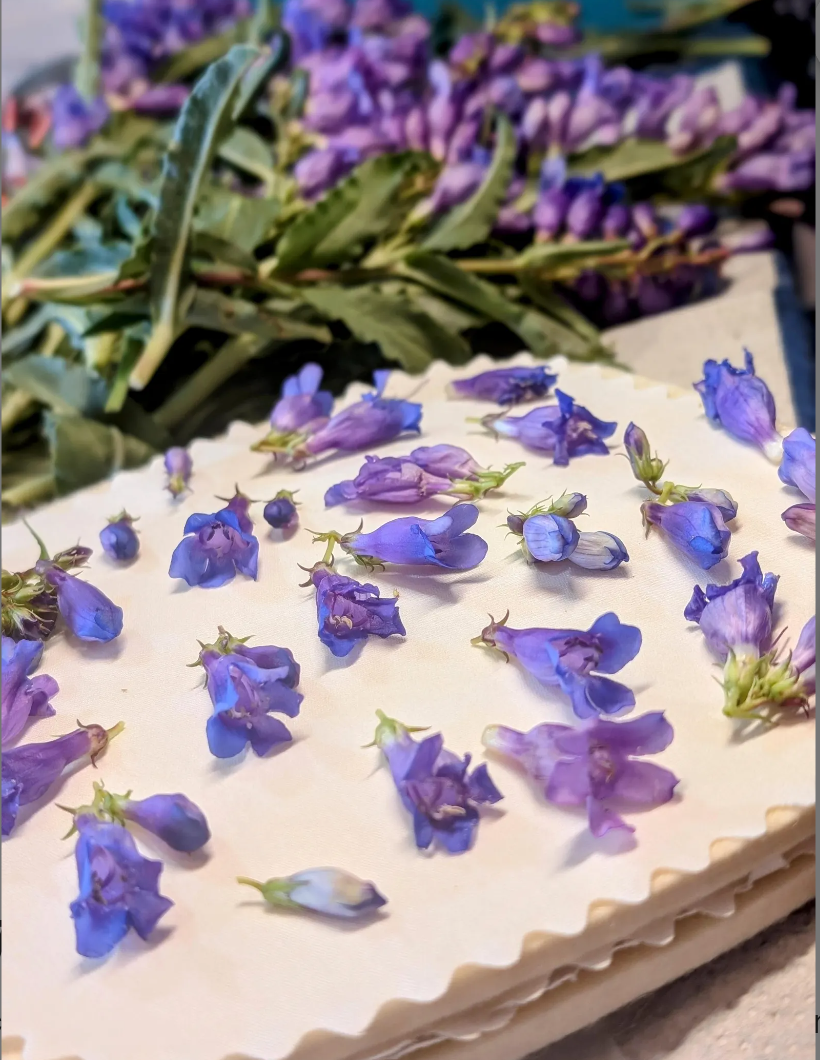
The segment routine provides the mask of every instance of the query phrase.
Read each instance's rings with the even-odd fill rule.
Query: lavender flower
[[[586,718],[599,713],[614,714],[635,706],[635,698],[631,690],[621,684],[601,675],[617,672],[636,656],[641,646],[641,632],[635,627],[623,624],[613,612],[601,616],[588,631],[541,628],[515,630],[506,626],[507,616],[499,622],[493,621],[471,642],[475,645],[494,648],[507,657],[513,656],[540,681],[549,686],[560,687],[570,698],[576,716]]]
[[[573,564],[589,570],[613,570],[630,559],[623,543],[618,537],[608,532],[581,532],[575,548],[568,557]]]
[[[324,499],[326,507],[332,507],[341,503],[360,500],[386,501],[392,503],[411,503],[435,494],[448,492],[452,486],[449,479],[430,475],[408,457],[386,457],[366,456],[365,462],[355,479],[343,481],[327,489]]]
[[[816,688],[816,638],[815,615],[804,626],[790,660],[792,670],[799,678],[799,691],[803,697],[807,698],[815,694]]]
[[[782,452],[782,440],[775,426],[775,407],[774,400],[766,384],[755,375],[753,356],[745,349],[745,369],[735,369],[727,359],[720,364],[710,359],[704,363],[704,379],[693,385],[701,396],[706,414],[712,422],[725,428],[733,437],[759,446],[771,461],[779,462]]]
[[[306,363],[298,374],[288,377],[284,382],[280,399],[273,408],[270,417],[271,432],[252,448],[261,451],[280,451],[287,448],[288,444],[301,433],[310,434],[325,424],[332,410],[333,396],[327,391],[318,390],[324,371],[315,363]]]
[[[29,676],[41,661],[43,646],[40,641],[28,640],[15,641],[3,635],[2,640],[2,723],[0,727],[3,751],[10,746],[21,733],[30,718],[47,717],[56,713],[48,701],[60,690],[57,682],[49,676],[42,674],[33,678]]]
[[[263,518],[272,528],[286,530],[294,528],[298,522],[298,515],[294,499],[294,493],[286,490],[280,490],[271,501],[267,503],[263,511]]]
[[[68,765],[87,756],[94,762],[107,746],[109,741],[123,729],[121,723],[108,730],[98,725],[82,726],[68,734],[48,742],[27,744],[4,751],[2,767],[2,835],[7,836],[13,831],[20,808],[40,799],[58,779]]]
[[[57,89],[52,100],[51,111],[54,146],[59,152],[82,146],[105,125],[109,115],[109,109],[103,98],[99,97],[89,101],[72,84],[64,84]]]
[[[416,447],[408,458],[430,475],[443,479],[456,480],[477,478],[483,470],[469,453],[461,447],[443,443],[432,446]]]
[[[451,385],[454,392],[459,396],[495,402],[503,406],[509,406],[545,396],[557,380],[557,375],[550,373],[543,367],[527,367],[521,366],[487,371],[467,379],[454,381]]]
[[[666,465],[658,458],[657,454],[652,455],[648,439],[644,431],[631,421],[625,432],[624,443],[629,461],[635,478],[648,486],[654,486],[662,476]]]
[[[111,952],[132,927],[142,939],[147,939],[160,919],[174,904],[159,893],[158,883],[163,863],[145,858],[139,853],[133,839],[122,825],[101,821],[93,815],[82,815],[75,821],[79,835],[75,852],[79,881],[79,897],[69,905],[76,932],[76,947],[81,956],[98,959]]]
[[[236,485],[234,495],[230,498],[217,497],[218,499],[227,501],[226,508],[221,510],[232,512],[236,518],[240,531],[244,534],[252,534],[253,530],[253,523],[249,513],[251,504],[254,503],[249,497],[240,491],[238,485]]]
[[[549,801],[557,805],[586,807],[590,831],[597,839],[613,829],[635,832],[612,807],[648,808],[669,802],[679,781],[671,772],[655,764],[638,760],[647,755],[660,753],[668,747],[675,735],[663,712],[652,712],[626,722],[615,722],[597,719],[579,728],[543,723],[525,733],[503,726],[488,726],[481,739],[486,747],[520,763]]]
[[[433,565],[455,570],[467,570],[478,566],[484,558],[488,547],[485,541],[476,535],[464,533],[476,522],[479,513],[475,505],[466,503],[455,505],[445,514],[434,520],[422,520],[417,517],[403,517],[391,520],[373,532],[347,535],[339,541],[345,550],[367,566],[385,562],[412,565]]]
[[[483,422],[493,431],[506,437],[517,438],[523,445],[534,450],[552,453],[554,465],[567,467],[570,458],[591,453],[606,455],[610,451],[603,440],[613,435],[618,423],[600,420],[562,391],[556,389],[558,404],[535,409],[521,417],[506,416],[498,418],[488,417]]]
[[[239,754],[249,742],[257,755],[264,756],[274,745],[291,741],[290,731],[277,719],[270,717],[271,712],[282,713],[291,718],[297,715],[304,697],[294,690],[299,678],[299,668],[289,650],[272,646],[249,648],[243,642],[232,637],[220,627],[220,637],[215,644],[203,646],[199,659],[206,671],[208,691],[214,706],[214,713],[207,723],[206,732],[211,753],[220,758],[228,758]]]
[[[796,428],[783,440],[783,460],[778,472],[781,481],[800,490],[808,500],[814,502],[816,498],[816,441],[805,428]]]
[[[123,609],[113,604],[99,589],[69,574],[51,561],[39,561],[38,566],[46,582],[56,589],[58,606],[61,616],[75,635],[84,640],[107,642],[115,638],[121,633],[123,625]]]
[[[360,879],[342,870],[331,868],[319,868],[301,871],[286,877],[271,878],[264,883],[245,877],[238,877],[236,882],[256,888],[268,903],[276,907],[291,909],[305,909],[335,918],[356,919],[369,916],[386,904],[387,899],[383,897],[372,883]]]
[[[210,831],[204,814],[192,801],[182,794],[158,794],[142,800],[132,800],[130,791],[123,795],[112,794],[106,790],[103,784],[94,782],[94,798],[91,804],[71,811],[75,820],[89,814],[101,821],[109,821],[124,827],[129,821],[136,824],[160,838],[169,846],[178,852],[191,853],[201,848],[210,839]]]
[[[312,573],[312,581],[316,589],[319,640],[337,657],[346,657],[358,643],[372,634],[383,639],[393,635],[406,636],[395,597],[381,598],[377,587],[371,584],[363,584],[321,566]]]
[[[707,205],[694,203],[685,205],[678,216],[676,223],[676,231],[684,238],[688,239],[709,234],[713,231],[717,222],[717,217]]]
[[[523,519],[521,546],[527,561],[556,562],[566,559],[574,552],[579,540],[579,532],[571,520],[560,515],[546,514],[537,514]]]
[[[182,579],[190,586],[199,585],[207,588],[220,586],[233,579],[237,571],[255,580],[257,575],[258,555],[258,541],[253,534],[241,532],[237,516],[226,508],[214,514],[193,514],[187,520],[184,527],[184,537],[174,550],[169,570],[169,577]]]
[[[354,166],[359,159],[359,152],[353,148],[330,146],[311,150],[301,157],[294,167],[293,174],[302,195],[306,200],[313,200],[331,187]]]
[[[139,551],[139,540],[133,526],[134,519],[126,512],[122,511],[119,515],[110,519],[108,524],[100,533],[99,538],[104,551],[113,559],[119,561],[127,561],[133,559]]]
[[[672,544],[704,570],[709,570],[727,556],[731,536],[720,510],[711,503],[699,501],[683,501],[668,505],[655,502],[645,502],[641,508],[646,525],[657,525],[667,536]]]
[[[490,779],[486,763],[468,773],[471,757],[468,753],[462,759],[444,748],[441,734],[430,736],[418,743],[410,734],[413,730],[377,711],[380,720],[373,742],[385,755],[392,777],[405,808],[413,815],[414,835],[418,849],[428,849],[435,839],[451,854],[464,853],[472,844],[479,819],[479,805],[499,802],[503,797]]]
[[[192,460],[187,450],[181,447],[173,447],[164,454],[164,465],[169,478],[166,488],[176,498],[187,489],[193,467]]]
[[[736,517],[738,510],[738,504],[728,491],[716,488],[700,487],[688,487],[675,485],[674,492],[676,498],[707,503],[713,505],[721,514],[725,522],[729,522]]]
[[[781,516],[789,529],[806,537],[812,541],[816,541],[816,506],[813,502],[804,504],[795,504],[784,511]]]

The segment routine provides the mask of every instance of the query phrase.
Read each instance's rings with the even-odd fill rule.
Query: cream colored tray
[[[468,574],[423,575],[389,571],[371,576],[386,593],[397,588],[408,638],[369,642],[347,662],[333,660],[316,637],[315,606],[295,564],[309,565],[320,552],[304,532],[283,543],[260,529],[260,577],[215,590],[187,589],[166,577],[169,558],[188,513],[214,510],[236,481],[255,498],[298,487],[302,527],[353,529],[359,512],[322,508],[324,489],[358,470],[361,456],[333,459],[297,475],[247,451],[261,429],[236,423],[224,439],[194,443],[194,493],[175,506],[163,491],[161,461],[41,510],[33,524],[55,550],[79,539],[93,546],[106,517],[124,507],[141,518],[142,558],[122,570],[95,554],[88,577],[125,609],[125,632],[111,645],[91,649],[60,637],[48,646],[43,667],[61,684],[56,718],[38,722],[29,739],[63,732],[75,719],[127,726],[98,765],[110,790],[183,791],[204,808],[214,836],[204,865],[167,858],[162,890],[177,903],[148,946],[131,939],[99,966],[76,957],[68,906],[77,888],[64,817],[51,803],[24,822],[4,848],[5,969],[4,1032],[26,1042],[25,1060],[283,1060],[349,1060],[392,1053],[475,1006],[496,1009],[506,993],[631,939],[660,918],[675,918],[726,887],[734,889],[813,834],[814,724],[801,721],[743,741],[722,714],[716,672],[701,635],[681,617],[693,583],[734,578],[737,558],[757,548],[763,568],[780,574],[778,621],[794,638],[813,611],[814,551],[779,520],[789,496],[764,458],[707,425],[696,397],[622,374],[558,363],[561,387],[603,419],[640,423],[681,482],[727,487],[740,504],[729,560],[705,576],[655,534],[645,540],[639,514],[641,495],[622,456],[583,457],[564,469],[464,422],[489,407],[443,399],[452,370],[437,364],[417,393],[425,408],[421,441],[463,444],[483,464],[528,460],[500,494],[486,498],[477,529],[491,544],[486,562]],[[481,755],[480,732],[493,721],[524,729],[544,720],[571,721],[568,705],[513,666],[469,646],[491,613],[510,607],[512,624],[586,627],[607,609],[643,629],[644,649],[619,676],[637,692],[637,712],[664,708],[678,735],[659,761],[682,777],[679,799],[631,819],[637,827],[638,847],[616,855],[587,836],[583,818],[544,804],[523,777],[499,761],[490,770],[506,799],[482,821],[474,850],[461,857],[423,856],[413,848],[410,823],[374,750],[360,749],[372,736],[377,706],[410,724],[434,726],[453,750]],[[238,636],[290,646],[303,668],[304,709],[292,726],[295,743],[271,759],[221,763],[209,756],[203,730],[211,704],[188,663],[220,623]],[[500,526],[505,514],[567,489],[588,493],[587,529],[607,529],[625,540],[632,562],[612,574],[527,567]],[[358,930],[265,911],[234,883],[236,874],[264,877],[332,863],[375,881],[390,900],[386,918]],[[14,569],[32,562],[36,551],[21,526],[6,531],[4,564]],[[86,768],[64,781],[58,801],[74,805],[88,799],[94,772]],[[420,382],[395,373],[388,394],[408,397]],[[361,508],[368,530],[401,511]],[[385,455],[410,451],[412,439],[380,448]],[[432,500],[424,512],[441,512],[444,502]],[[480,358],[462,376],[490,366]]]

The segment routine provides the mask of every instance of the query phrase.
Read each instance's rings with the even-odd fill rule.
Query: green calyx
[[[139,517],[132,517],[124,508],[118,515],[110,517],[108,519],[109,524],[124,522],[130,525],[139,520]]]
[[[379,721],[376,728],[373,741],[363,746],[367,748],[375,746],[381,749],[385,746],[395,742],[414,733],[428,731],[430,726],[419,727],[405,725],[396,719],[389,717],[381,710],[375,710]]]
[[[725,663],[722,686],[724,690],[724,703],[723,712],[726,716],[742,720],[757,720],[769,724],[775,724],[784,711],[808,707],[808,697],[801,687],[801,675],[791,666],[791,655],[781,662],[776,660],[776,650],[761,657],[741,655],[731,652]]]
[[[496,621],[491,614],[489,625],[485,627],[479,635],[471,639],[471,645],[478,647],[491,649],[500,653],[509,663],[509,655],[502,649],[497,646],[495,638],[495,634],[498,629],[506,625],[510,614],[509,608],[501,620]]]
[[[126,818],[123,812],[123,806],[130,798],[131,794],[130,790],[123,795],[116,795],[107,791],[102,782],[93,782],[94,795],[91,803],[74,808],[58,804],[58,808],[73,815],[74,819],[70,830],[63,838],[68,839],[77,831],[76,820],[81,816],[91,815],[102,821],[106,821],[126,826]]]
[[[350,547],[355,538],[361,533],[363,526],[363,520],[359,525],[352,533],[342,534],[336,531],[320,532],[308,530],[313,535],[313,543],[326,543],[326,550],[319,564],[332,565],[335,547],[340,546],[347,554],[352,556],[356,561],[370,570],[382,566],[374,557],[360,556]]]
[[[279,432],[271,429],[268,434],[250,447],[251,451],[279,455],[292,456],[300,446],[304,444],[308,436],[301,432]]]
[[[299,904],[291,900],[289,896],[298,885],[287,877],[272,878],[264,882],[257,881],[250,878],[240,876],[236,878],[239,884],[252,887],[259,891],[267,903],[276,907],[299,909]]]
[[[445,493],[447,494],[471,500],[481,499],[491,491],[500,488],[514,472],[526,465],[524,461],[506,465],[502,470],[496,471],[490,468],[477,470],[473,479],[452,479],[452,488]]]
[[[252,638],[252,635],[242,638],[236,638],[219,625],[218,630],[219,635],[214,643],[204,643],[199,640],[200,650],[199,658],[187,666],[194,667],[202,665],[202,656],[207,652],[216,653],[220,655],[227,655],[233,653],[237,647],[244,645]]]
[[[278,491],[274,496],[273,500],[285,499],[295,506],[299,506],[299,502],[295,502],[295,494],[300,491],[290,491],[282,489]]]

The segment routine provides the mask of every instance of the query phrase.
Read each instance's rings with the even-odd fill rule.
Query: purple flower
[[[677,218],[676,229],[686,239],[709,234],[714,229],[717,219],[713,211],[704,204],[687,204],[681,211]]]
[[[816,540],[816,505],[811,503],[793,505],[784,511],[781,516],[783,520],[790,529],[814,541]]]
[[[713,504],[701,501],[684,501],[668,505],[646,501],[642,506],[642,512],[646,523],[660,527],[669,538],[672,544],[704,570],[708,570],[727,556],[731,536],[720,510]]]
[[[515,630],[506,626],[506,618],[497,623],[493,620],[473,642],[476,646],[488,646],[516,659],[540,681],[550,686],[559,687],[570,697],[575,715],[584,718],[600,713],[613,714],[635,706],[635,696],[626,686],[600,675],[618,672],[637,655],[643,641],[638,627],[623,624],[613,612],[600,616],[588,631],[541,628]]]
[[[816,441],[805,428],[796,428],[783,440],[783,459],[778,474],[781,481],[800,490],[808,500],[814,502],[816,498]]]
[[[772,611],[779,577],[769,573],[764,576],[759,564],[757,552],[752,552],[740,559],[743,574],[728,585],[722,586],[711,583],[704,588],[695,585],[692,597],[684,612],[684,617],[689,621],[698,622],[712,651],[724,662],[731,654],[757,659],[769,648],[772,632]]]
[[[82,146],[97,132],[101,129],[108,119],[109,109],[103,98],[99,97],[88,101],[72,84],[64,84],[58,88],[52,100],[51,116],[54,146],[58,151],[62,151]]]
[[[600,179],[581,189],[573,198],[568,208],[565,219],[565,223],[569,232],[578,239],[584,240],[589,238],[600,229],[606,210],[603,179],[598,175]]]
[[[43,642],[32,640],[17,641],[3,635],[2,640],[2,724],[0,728],[2,735],[2,746],[4,750],[13,743],[23,730],[29,718],[46,717],[56,713],[48,700],[60,691],[57,682],[49,676],[42,674],[32,678],[28,675],[40,664],[43,650]]]
[[[218,497],[218,499],[227,501],[226,507],[221,511],[231,512],[236,518],[240,531],[244,534],[252,534],[253,530],[253,522],[249,515],[250,505],[254,502],[246,495],[240,491],[238,485],[236,485],[234,495],[230,498],[226,498]]]
[[[589,570],[613,570],[630,559],[623,543],[618,537],[608,532],[580,532],[576,547],[568,557],[573,564]]]
[[[816,639],[815,616],[811,617],[802,630],[795,648],[791,656],[791,665],[793,672],[799,676],[800,682],[800,689],[803,695],[807,697],[815,694],[816,686]]]
[[[521,417],[506,416],[497,419],[489,418],[485,421],[496,433],[517,439],[528,448],[553,453],[553,463],[558,466],[567,466],[570,458],[591,453],[606,455],[609,451],[603,439],[610,437],[617,428],[617,423],[600,420],[582,406],[575,404],[574,399],[560,390],[555,390],[558,405],[538,408]]]
[[[412,450],[408,458],[430,475],[443,479],[470,479],[476,477],[482,470],[472,456],[463,448],[444,443],[431,446],[422,446]]]
[[[169,794],[159,794],[140,800],[133,800],[127,797],[118,798],[118,808],[123,817],[157,836],[171,848],[179,852],[190,853],[200,849],[210,839],[210,831],[205,816],[199,808],[182,793]]]
[[[731,171],[723,175],[718,181],[719,189],[724,192],[740,191],[745,192],[775,191],[788,192],[802,191],[811,187],[815,178],[815,164],[813,152],[803,150],[792,153],[780,151],[767,151],[758,153],[743,161]]]
[[[435,494],[447,492],[452,487],[449,479],[430,475],[408,457],[386,457],[366,456],[365,462],[355,479],[343,481],[329,488],[325,494],[325,507],[332,507],[341,503],[358,499],[402,503],[411,503]]]
[[[191,457],[187,450],[181,447],[172,447],[165,453],[164,464],[169,480],[166,487],[175,498],[187,489],[193,466]]]
[[[399,399],[389,399],[381,397],[390,371],[379,371],[373,374],[376,385],[375,393],[367,394],[359,401],[333,416],[328,423],[309,436],[302,447],[305,455],[315,455],[330,450],[349,452],[359,450],[391,440],[406,431],[418,433],[423,407],[419,404]]]
[[[369,916],[388,902],[371,882],[364,881],[347,872],[333,868],[318,868],[301,871],[286,877],[272,878],[263,883],[246,877],[238,877],[236,882],[256,888],[270,905],[290,909],[305,909],[328,916],[345,919],[356,919]]]
[[[298,514],[296,510],[296,504],[293,499],[294,494],[286,490],[280,490],[271,501],[267,503],[263,511],[263,517],[268,524],[275,529],[292,529],[298,522]]]
[[[701,396],[706,414],[713,423],[724,427],[733,437],[759,446],[770,459],[779,461],[782,453],[782,440],[775,426],[775,403],[769,388],[755,373],[753,356],[745,349],[745,369],[735,369],[727,359],[719,364],[711,358],[704,363],[704,379],[693,385]]]
[[[299,668],[288,649],[273,647],[249,648],[220,629],[221,637],[217,644],[204,647],[199,657],[207,673],[207,686],[215,711],[207,723],[206,730],[210,751],[215,757],[228,758],[239,754],[249,741],[256,755],[264,756],[274,745],[291,741],[291,735],[282,722],[269,716],[271,712],[282,713],[291,718],[297,715],[304,697],[294,690],[299,678]]]
[[[346,552],[364,560],[366,564],[387,562],[411,565],[433,565],[455,570],[467,570],[478,566],[486,555],[488,544],[477,535],[464,533],[476,522],[479,512],[474,504],[455,504],[448,512],[434,520],[422,520],[417,517],[401,517],[389,521],[373,532],[347,535],[341,543]]]
[[[350,17],[350,6],[343,0],[285,0],[282,10],[282,26],[290,36],[295,58],[298,59],[307,54],[321,50],[329,43],[337,32],[346,28]]]
[[[158,883],[162,868],[162,862],[144,858],[138,851],[133,839],[122,825],[101,821],[92,815],[82,815],[75,821],[79,836],[75,851],[79,882],[79,897],[69,905],[75,928],[77,952],[86,957],[98,958],[110,953],[132,927],[142,939],[147,939],[159,920],[172,907],[173,902],[159,894]]]
[[[312,573],[312,581],[316,588],[316,597],[319,638],[336,657],[346,657],[358,643],[370,635],[386,638],[392,635],[406,636],[395,597],[381,598],[377,587],[371,584],[363,584],[322,567]]]
[[[458,396],[496,402],[503,406],[515,405],[525,401],[546,396],[558,378],[543,367],[520,367],[503,368],[487,371],[467,379],[454,381],[451,386]]]
[[[522,546],[526,558],[542,562],[556,562],[566,559],[574,552],[579,540],[579,532],[571,520],[560,515],[546,514],[538,514],[524,520],[522,530]]]
[[[333,396],[327,391],[319,390],[323,373],[322,368],[314,363],[307,363],[301,369],[298,374],[288,377],[283,384],[281,396],[271,412],[270,419],[271,426],[275,431],[285,434],[310,428],[318,420],[324,420],[330,415],[333,404]]]
[[[485,747],[518,761],[551,803],[564,806],[582,806],[586,808],[590,830],[597,839],[613,829],[635,832],[612,807],[648,808],[670,801],[679,781],[671,772],[652,763],[639,761],[643,756],[663,752],[673,740],[674,731],[662,712],[651,712],[629,721],[615,722],[597,719],[579,728],[543,723],[524,733],[502,726],[489,726],[481,737]]]
[[[294,167],[293,174],[302,195],[307,199],[314,199],[331,187],[355,165],[359,158],[358,152],[349,147],[325,147],[311,150],[301,157]]]
[[[731,521],[737,516],[738,504],[727,491],[717,488],[676,486],[675,492],[681,494],[683,499],[711,504],[721,513],[725,522]]]
[[[485,175],[486,167],[483,162],[473,161],[464,161],[446,165],[439,176],[430,199],[430,207],[433,213],[443,212],[468,199],[479,187]]]
[[[451,854],[463,853],[471,847],[479,818],[479,805],[499,802],[503,797],[490,779],[486,763],[469,773],[471,755],[461,758],[444,748],[441,734],[430,736],[419,742],[411,738],[411,729],[377,711],[380,720],[373,742],[384,754],[403,804],[413,817],[415,841],[418,849],[428,849],[435,839]]]
[[[602,221],[602,231],[605,239],[619,239],[624,237],[628,231],[631,221],[631,212],[625,204],[620,202],[615,202],[607,208]]]
[[[658,457],[656,453],[653,457],[647,436],[643,430],[631,421],[625,432],[624,439],[624,444],[633,473],[637,480],[646,484],[656,484],[663,474],[666,465]]]
[[[139,551],[139,540],[133,526],[134,519],[124,511],[117,516],[109,520],[108,524],[100,533],[99,538],[104,551],[112,558],[118,561],[127,561],[133,559]]]
[[[253,534],[241,532],[237,516],[226,508],[214,514],[199,513],[189,516],[184,527],[184,537],[174,550],[169,570],[169,577],[183,579],[190,586],[198,585],[208,588],[220,586],[233,579],[238,571],[253,579],[257,578],[258,552],[258,541]]]
[[[65,622],[76,636],[84,640],[107,642],[115,638],[121,633],[123,625],[123,610],[114,604],[98,589],[63,570],[54,563],[41,561],[44,579],[56,589],[59,611]]]
[[[2,765],[2,835],[7,836],[13,831],[20,808],[40,799],[59,778],[67,766],[87,756],[93,761],[106,747],[110,739],[122,729],[121,724],[107,731],[99,725],[82,726],[68,734],[47,742],[25,744],[3,752]]]

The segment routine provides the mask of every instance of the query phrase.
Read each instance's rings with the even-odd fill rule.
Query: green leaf
[[[653,173],[685,165],[708,153],[710,149],[704,148],[682,155],[676,154],[662,141],[626,138],[611,148],[595,147],[570,160],[569,174],[590,176],[599,171],[607,182],[623,181]]]
[[[223,57],[235,46],[246,39],[250,20],[243,20],[238,22],[227,31],[217,36],[207,36],[172,56],[159,70],[155,75],[155,79],[161,83],[174,83],[184,80]]]
[[[139,390],[148,383],[167,353],[177,334],[177,311],[190,233],[199,190],[215,151],[228,129],[231,109],[242,77],[258,51],[248,46],[236,45],[228,54],[211,65],[197,83],[179,115],[172,142],[163,160],[159,205],[155,214],[151,237],[153,244],[150,281],[153,332],[132,375],[131,386]]]
[[[540,281],[534,276],[525,272],[518,277],[522,290],[535,305],[544,310],[547,314],[565,325],[592,344],[600,343],[600,333],[598,329],[556,292],[552,284]]]
[[[139,169],[118,161],[108,161],[94,170],[94,181],[106,188],[119,191],[126,195],[129,200],[143,203],[153,210],[158,207],[159,182],[155,181],[148,182],[141,178]]]
[[[257,133],[245,126],[237,126],[220,146],[218,150],[219,157],[246,173],[250,174],[266,185],[269,194],[276,180],[276,174],[273,167],[273,157],[271,149],[267,142]]]
[[[12,197],[2,211],[2,240],[12,242],[18,240],[37,219],[44,208],[52,208],[55,200],[80,181],[90,157],[88,151],[69,151],[56,156],[43,164]]]
[[[151,312],[146,294],[137,293],[115,302],[110,310],[104,309],[96,313],[93,322],[87,325],[82,334],[86,338],[106,333],[119,331],[130,326],[139,321],[148,321]]]
[[[155,455],[154,450],[139,440],[123,434],[116,428],[76,415],[61,415],[57,413],[46,413],[44,431],[50,447],[53,472],[58,494],[64,494],[99,481],[121,470],[141,466]]]
[[[116,269],[131,256],[131,244],[121,241],[104,244],[100,243],[72,250],[60,250],[50,256],[34,269],[32,275],[38,278],[69,278],[94,275]]]
[[[192,251],[192,258],[201,260],[204,258],[216,265],[232,266],[240,269],[251,275],[257,275],[258,263],[254,255],[230,241],[207,231],[194,231],[191,244]]]
[[[59,357],[47,357],[35,354],[22,358],[4,371],[3,380],[26,392],[58,413],[68,415],[72,414],[95,415],[103,410],[106,399],[106,385],[101,377],[88,371],[80,365],[70,363]]]
[[[131,372],[141,353],[144,345],[144,338],[135,330],[123,332],[123,345],[120,360],[106,400],[104,412],[110,414],[119,413],[128,397],[128,383]]]
[[[233,298],[214,290],[198,289],[186,317],[186,322],[191,326],[201,327],[236,335],[248,334],[274,341],[287,341],[295,339],[312,339],[328,344],[331,340],[331,333],[326,327],[307,323],[288,317],[269,312],[255,303],[238,298]]]
[[[534,269],[557,268],[579,262],[589,258],[599,258],[620,253],[629,249],[630,245],[628,240],[606,240],[572,243],[534,243],[510,263],[513,269],[530,268]]]
[[[454,364],[466,363],[471,357],[471,350],[460,337],[446,330],[430,317],[405,299],[388,295],[372,287],[345,288],[326,286],[316,286],[303,289],[302,298],[328,318],[342,321],[352,333],[363,342],[377,343],[386,359],[397,362],[409,372],[419,372],[425,369],[435,356]]]
[[[499,114],[496,127],[496,145],[492,161],[482,184],[468,200],[451,210],[422,243],[422,249],[430,251],[449,251],[468,248],[486,240],[492,229],[509,186],[515,160],[516,148],[516,136],[510,123],[504,114]]]
[[[287,65],[290,54],[290,38],[285,34],[279,33],[270,42],[269,47],[263,49],[259,59],[253,63],[244,78],[235,102],[232,117],[235,122],[241,121],[250,111],[253,105],[274,76]],[[266,13],[264,9],[269,0],[259,0],[251,29],[249,43],[258,47],[262,46],[263,40],[270,35],[269,31],[264,33],[264,38],[258,38],[257,31],[261,20],[265,20]]]
[[[197,204],[193,225],[195,233],[203,233],[234,245],[249,255],[269,234],[281,207],[277,200],[251,198],[214,185],[204,190]]]

